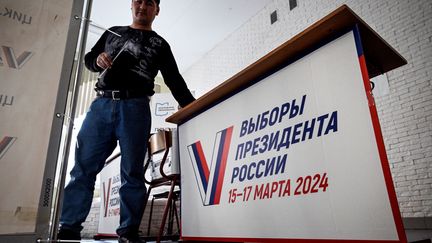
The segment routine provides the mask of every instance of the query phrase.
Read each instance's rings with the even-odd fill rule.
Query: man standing
[[[75,154],[75,164],[71,172],[71,180],[65,189],[63,205],[60,223],[59,239],[68,240],[79,240],[82,226],[90,210],[96,176],[102,169],[107,158],[113,152],[118,140],[121,150],[121,164],[120,213],[120,224],[117,230],[119,237],[119,242],[143,242],[139,239],[138,232],[139,226],[142,218],[146,196],[146,188],[143,180],[144,174],[143,165],[151,124],[151,117],[149,105],[149,96],[154,94],[154,78],[160,70],[168,87],[182,108],[195,100],[180,74],[176,63],[168,43],[152,29],[152,24],[159,11],[159,0],[132,0],[132,13],[133,21],[130,26],[120,26],[109,28],[113,32],[118,33],[121,37],[106,31],[91,50],[85,57],[85,64],[90,70],[101,73],[96,86],[97,98],[93,101],[78,135]]]

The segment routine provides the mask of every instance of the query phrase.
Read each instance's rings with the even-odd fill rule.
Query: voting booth
[[[58,160],[62,155],[62,139],[61,135],[67,112],[66,107],[69,87],[81,22],[76,16],[82,16],[84,0],[1,0],[0,6],[0,196],[0,242],[34,242],[38,239],[46,239],[53,235],[54,228],[52,218],[55,213],[52,209],[57,195],[56,165]]]
[[[203,96],[193,103],[166,119],[178,125],[179,147],[181,171],[181,204],[182,236],[184,240],[200,241],[261,242],[376,242],[406,242],[405,235],[369,79],[406,64],[406,60],[400,55],[350,9],[344,5]]]

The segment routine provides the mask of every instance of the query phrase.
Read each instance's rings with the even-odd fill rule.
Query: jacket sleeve
[[[187,86],[185,81],[180,73],[174,57],[168,43],[166,43],[167,46],[163,50],[160,70],[166,84],[177,101],[182,108],[186,106],[195,100]]]
[[[86,54],[84,58],[85,64],[86,67],[90,70],[94,72],[99,72],[103,70],[101,67],[97,66],[96,61],[100,53],[104,52],[106,40],[108,35],[108,31],[105,31],[103,34],[91,50],[91,51]]]

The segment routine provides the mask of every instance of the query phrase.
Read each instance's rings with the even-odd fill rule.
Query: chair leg
[[[167,203],[166,203],[162,219],[161,225],[159,231],[158,237],[157,239],[157,243],[160,243],[160,241],[162,237],[165,226],[166,220],[167,219],[168,211],[171,205],[171,199],[172,201],[174,191],[175,183],[176,182],[172,181],[170,190],[168,196]]]
[[[172,200],[170,201],[172,202],[166,202],[171,204],[170,207],[168,215],[168,221],[167,226],[168,224],[167,231],[167,235],[172,235],[173,229],[173,213],[174,215],[173,207],[173,203],[174,199]]]
[[[179,220],[178,211],[176,205],[176,200],[173,201],[173,206],[175,218],[176,219],[177,227],[179,233],[181,232]]]
[[[154,200],[154,196],[152,199],[150,211],[149,217],[148,226],[147,236],[150,236],[151,221],[152,217],[153,208]],[[152,187],[150,186],[147,192],[147,197],[145,201],[145,205],[144,210],[144,212],[147,207],[148,201],[148,200],[150,196],[150,194]]]
[[[148,226],[147,236],[150,236],[151,225],[152,215],[154,203],[154,199],[155,200],[153,196],[150,209],[149,217]]]

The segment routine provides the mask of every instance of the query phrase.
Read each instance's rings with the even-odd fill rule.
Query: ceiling
[[[153,24],[153,29],[170,43],[172,49],[180,70],[182,72],[186,70],[208,52],[265,7],[272,0],[181,0],[161,0],[159,17],[158,15]],[[127,25],[131,24],[130,1],[108,0],[93,0],[93,6],[91,12],[91,17],[92,23],[107,28],[117,25]],[[88,37],[87,47],[87,51],[91,48],[103,32],[100,28],[91,25]]]

